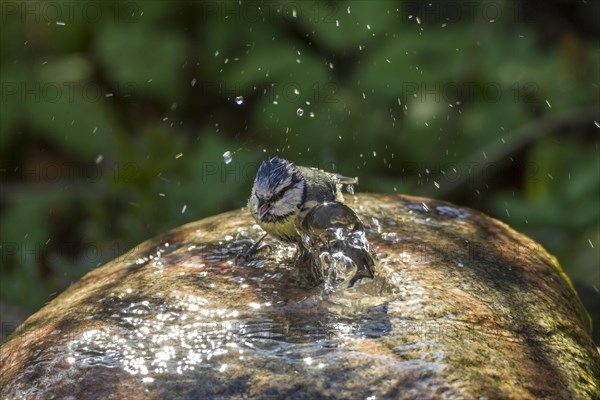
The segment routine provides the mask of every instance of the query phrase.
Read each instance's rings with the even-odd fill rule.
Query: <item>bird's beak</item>
[[[259,204],[258,211],[258,216],[259,220],[262,220],[265,214],[270,210],[271,206],[271,204],[266,202],[264,203]]]

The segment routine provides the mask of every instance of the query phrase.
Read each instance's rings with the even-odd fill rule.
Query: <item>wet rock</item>
[[[189,224],[144,243],[100,268],[95,269],[23,323],[1,348],[0,389],[1,399],[74,399],[321,398],[541,398],[574,399],[597,398],[600,388],[600,357],[590,338],[589,318],[556,260],[535,242],[481,213],[433,200],[402,196],[362,194],[346,199],[363,221],[377,221],[378,229],[370,229],[367,237],[378,258],[375,279],[363,279],[353,287],[330,293],[304,283],[294,263],[294,249],[274,241],[252,261],[238,267],[233,260],[261,234],[245,210],[234,211]]]

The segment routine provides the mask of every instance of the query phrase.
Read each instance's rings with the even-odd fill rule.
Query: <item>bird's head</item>
[[[304,178],[293,164],[286,160],[277,157],[273,157],[263,162],[259,168],[255,179],[249,203],[251,210],[257,217],[259,221],[274,222],[284,219],[295,213],[300,206],[304,203],[306,195],[306,183]]]

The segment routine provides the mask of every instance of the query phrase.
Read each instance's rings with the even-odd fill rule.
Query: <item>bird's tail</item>
[[[358,177],[348,177],[336,174],[335,176],[338,181],[338,183],[345,185],[353,185],[358,184]]]

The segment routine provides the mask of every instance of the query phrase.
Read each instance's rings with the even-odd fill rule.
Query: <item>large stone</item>
[[[369,228],[368,238],[379,259],[376,280],[364,279],[354,287],[329,294],[302,283],[294,265],[294,249],[276,242],[243,266],[235,266],[235,256],[261,234],[245,210],[229,212],[181,227],[144,243],[123,256],[91,272],[27,320],[1,348],[1,399],[104,399],[317,398],[520,398],[578,399],[599,398],[600,357],[590,337],[589,318],[560,266],[542,247],[498,221],[477,212],[438,201],[404,196],[361,194],[347,199]]]

